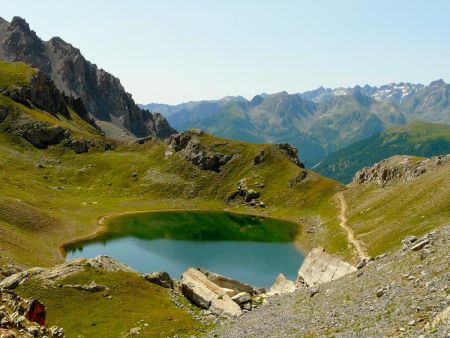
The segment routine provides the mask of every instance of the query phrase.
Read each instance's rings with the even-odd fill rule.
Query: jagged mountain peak
[[[428,85],[431,87],[436,87],[446,85],[446,83],[443,79],[440,79],[433,81]]]
[[[18,29],[28,32],[36,33],[35,32],[31,30],[28,22],[23,18],[18,16],[14,16],[11,21],[10,27],[11,31],[13,29]]]
[[[15,16],[10,23],[6,22],[0,25],[0,58],[9,61],[21,61],[29,64],[39,69],[51,78],[59,90],[72,97],[79,97],[90,114],[97,120],[101,121],[107,135],[113,137],[126,133],[130,133],[137,137],[150,136],[165,137],[176,131],[165,120],[139,108],[133,100],[131,94],[127,93],[121,84],[119,79],[85,59],[80,50],[57,36],[47,41],[41,40],[24,19]]]

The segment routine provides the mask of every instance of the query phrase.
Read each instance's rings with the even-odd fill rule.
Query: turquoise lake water
[[[100,255],[108,255],[124,263],[141,272],[165,271],[175,278],[180,278],[181,273],[189,267],[199,267],[240,280],[255,286],[268,287],[273,283],[278,273],[283,272],[290,280],[295,280],[299,268],[303,260],[303,256],[292,241],[284,241],[294,236],[291,223],[251,216],[211,212],[192,212],[188,213],[153,213],[116,218],[109,226],[109,230],[98,238],[70,245],[66,248],[68,260],[82,257],[91,258]],[[274,242],[261,241],[265,239],[273,240],[274,236],[278,240]],[[186,239],[180,239],[181,232]],[[233,240],[234,236],[240,240]]]

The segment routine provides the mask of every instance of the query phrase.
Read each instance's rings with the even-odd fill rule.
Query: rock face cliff
[[[160,114],[154,114],[139,108],[135,103],[130,94],[125,91],[119,79],[86,60],[77,48],[57,37],[52,38],[48,41],[41,40],[24,19],[15,16],[10,23],[0,17],[0,58],[9,61],[23,61],[35,67],[52,79],[58,89],[69,97],[80,98],[86,109],[95,119],[110,123],[123,130],[127,130],[136,137],[151,136],[164,138],[176,132]]]

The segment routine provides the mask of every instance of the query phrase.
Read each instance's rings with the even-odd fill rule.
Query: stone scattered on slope
[[[364,269],[324,284],[320,285],[320,291],[311,298],[311,291],[317,287],[300,288],[293,293],[279,295],[266,305],[256,308],[242,316],[217,327],[206,336],[231,338],[252,337],[327,337],[331,335],[337,338],[366,337],[449,337],[450,331],[449,263],[450,225],[421,237],[430,239],[430,248],[416,251],[402,249],[393,251],[381,258],[372,260]],[[376,292],[383,289],[381,297],[377,297]]]
[[[326,253],[323,248],[313,248],[305,259],[299,270],[297,282],[300,284],[304,284],[307,286],[312,286],[326,283],[337,279],[357,270],[357,268],[348,263],[343,261],[338,258]]]
[[[270,291],[266,294],[270,296],[275,295],[289,293],[291,293],[297,290],[297,286],[296,286],[295,282],[289,280],[283,275],[285,274],[280,273],[277,277],[274,283],[269,290]]]
[[[226,294],[216,298],[212,299],[211,304],[208,310],[213,314],[218,316],[233,317],[237,317],[243,314],[240,306],[236,302],[232,301],[230,297]]]

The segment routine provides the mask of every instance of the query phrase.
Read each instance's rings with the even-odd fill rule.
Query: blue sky
[[[242,95],[250,98],[260,92],[272,93],[281,91],[296,92],[313,89],[322,85],[330,87],[370,84],[377,85],[393,82],[417,82],[426,83],[439,78],[450,81],[450,1],[384,0],[314,0],[306,1],[222,0],[168,0],[154,1],[48,0],[8,1],[0,0],[1,16],[9,21],[15,15],[24,17],[41,38],[47,40],[53,36],[58,36],[78,47],[89,60],[120,78],[125,87],[139,103],[153,102],[176,103],[189,100],[216,99],[228,95]]]

